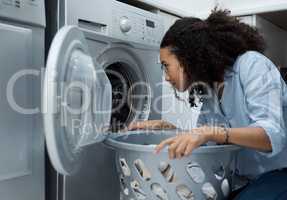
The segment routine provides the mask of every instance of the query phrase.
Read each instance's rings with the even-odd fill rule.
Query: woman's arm
[[[210,132],[207,136],[209,141],[210,140],[219,143],[224,143],[227,137],[228,137],[228,143],[234,144],[254,149],[265,152],[271,152],[272,150],[271,142],[264,129],[259,127],[255,127],[233,128],[226,129],[222,128],[215,128],[209,127],[214,130]]]
[[[169,157],[170,159],[179,158],[191,154],[193,150],[209,141],[213,141],[221,144],[225,143],[228,137],[228,143],[230,143],[254,149],[265,152],[271,152],[272,150],[271,143],[268,137],[263,128],[256,127],[236,128],[225,129],[220,127],[214,127],[204,126],[202,127],[196,128],[186,132],[180,133],[176,136],[163,141],[155,148],[155,153],[159,153],[165,146],[168,146]]]
[[[127,128],[127,130],[144,129],[152,129],[150,130],[157,129],[176,129],[176,126],[169,122],[162,120],[148,120],[146,121],[140,121],[132,122]]]

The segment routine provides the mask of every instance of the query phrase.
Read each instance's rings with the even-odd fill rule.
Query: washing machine
[[[47,194],[46,199],[53,200],[77,200],[81,199],[90,200],[113,200],[120,199],[120,185],[115,163],[115,152],[104,145],[103,141],[108,137],[121,131],[133,121],[161,118],[162,73],[159,61],[159,47],[164,29],[162,19],[155,11],[136,7],[124,1],[110,0],[105,1],[93,0],[80,1],[76,0],[49,1],[47,3],[47,42],[53,41],[47,50],[48,54],[43,93],[43,106],[46,141],[50,163],[47,161]]]

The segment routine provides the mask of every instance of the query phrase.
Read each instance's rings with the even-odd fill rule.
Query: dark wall
[[[57,31],[57,9],[58,0],[45,0],[46,17],[46,21],[45,42],[45,61],[46,61],[51,43],[54,36]],[[56,172],[52,166],[48,155],[47,151],[46,149],[45,156],[45,199],[47,200],[51,200],[62,199],[56,196],[60,196],[60,195],[57,191],[57,187],[56,182],[57,184],[57,178],[60,183],[62,181],[62,177],[58,177]]]
[[[64,1],[62,0],[45,0],[46,16],[46,20],[45,45],[45,58],[47,57],[49,48],[51,43],[54,36],[57,31],[57,19],[58,1]]]

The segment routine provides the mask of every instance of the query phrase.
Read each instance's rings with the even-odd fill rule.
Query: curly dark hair
[[[177,20],[166,33],[162,40],[160,47],[163,48],[168,48],[176,56],[188,77],[191,83],[202,82],[207,84],[212,87],[213,83],[217,82],[222,82],[224,78],[224,74],[226,70],[232,70],[232,67],[237,57],[249,50],[257,51],[262,53],[265,49],[265,43],[263,38],[259,33],[257,29],[240,22],[236,17],[230,16],[230,12],[227,10],[218,10],[216,7],[205,21],[198,18],[188,17]],[[195,93],[204,93],[200,84],[194,87],[196,88],[190,90],[190,102],[191,106],[195,106]]]

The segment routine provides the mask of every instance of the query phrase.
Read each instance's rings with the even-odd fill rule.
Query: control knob
[[[126,17],[124,16],[125,17],[121,17],[120,20],[120,27],[121,31],[125,33],[130,31],[132,27],[131,24],[130,20]]]

